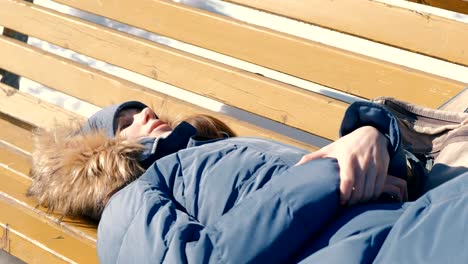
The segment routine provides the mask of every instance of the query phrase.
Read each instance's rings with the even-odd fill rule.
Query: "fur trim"
[[[123,187],[141,175],[143,171],[137,161],[137,157],[144,148],[136,142],[117,138],[107,138],[103,132],[90,133],[86,134],[81,133],[78,126],[71,127],[56,127],[53,131],[37,130],[35,134],[35,149],[33,153],[33,165],[31,170],[32,184],[28,190],[28,195],[37,199],[40,204],[46,207],[51,211],[61,211],[64,215],[87,216],[99,221],[109,195],[118,189]]]

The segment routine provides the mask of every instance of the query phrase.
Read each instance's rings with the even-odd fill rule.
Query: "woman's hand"
[[[383,192],[387,192],[401,200],[406,199],[406,181],[393,176],[387,176],[390,157],[387,149],[388,139],[375,128],[370,126],[364,126],[328,145],[315,152],[306,155],[295,165],[299,165],[309,161],[321,158],[330,157],[336,158],[340,167],[340,201],[342,205],[348,204],[351,205],[360,202],[364,202],[378,198]]]

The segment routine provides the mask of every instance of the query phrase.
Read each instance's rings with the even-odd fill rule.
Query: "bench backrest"
[[[93,68],[5,36],[0,36],[0,68],[27,78],[51,88],[99,107],[130,99],[139,100],[173,113],[207,113],[223,119],[241,135],[268,137],[311,150],[321,147],[256,125],[258,118],[241,120],[233,113],[235,108],[327,140],[336,139],[340,122],[347,105],[354,100],[364,100],[384,95],[436,108],[457,94],[468,84],[468,22],[437,13],[435,9],[414,4],[409,6],[364,0],[342,1],[301,0],[289,1],[258,1],[234,0],[228,1],[278,15],[279,22],[256,24],[165,0],[120,0],[80,1],[60,0],[56,2],[221,54],[202,56],[204,50],[193,54],[21,0],[0,0],[0,26],[4,27],[47,42],[222,103],[232,108],[222,112],[205,109],[206,105],[183,101],[171,92],[164,92],[164,87],[150,87]],[[0,208],[0,225],[6,238],[3,249],[29,262],[95,262],[96,225],[85,220],[65,218],[60,222],[60,215],[49,213],[24,195],[29,182],[28,175],[32,147],[31,128],[46,127],[54,122],[83,117],[0,83]],[[306,34],[301,36],[280,26],[284,18],[291,18],[316,27],[319,32],[326,34],[324,27],[341,32],[339,37],[320,40]],[[432,69],[426,65],[411,65],[412,60],[429,61],[444,70]],[[241,68],[229,65],[234,59],[223,59],[225,55],[251,64]],[[384,51],[374,55],[365,50],[368,44]],[[400,53],[410,57],[409,64],[400,64]],[[393,52],[393,60],[385,60],[381,57]],[[364,43],[362,52],[352,43]],[[260,66],[268,70],[255,70]]]

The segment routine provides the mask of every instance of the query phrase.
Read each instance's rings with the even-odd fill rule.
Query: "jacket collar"
[[[163,157],[174,153],[178,151],[187,147],[191,138],[197,134],[197,130],[191,125],[185,122],[181,122],[166,138],[144,138],[139,141],[145,148],[144,152],[140,155],[138,159],[141,165],[145,168],[147,168],[152,165],[153,162]]]

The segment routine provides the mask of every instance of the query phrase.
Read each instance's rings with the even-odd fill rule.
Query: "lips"
[[[158,119],[153,122],[152,123],[149,129],[149,132],[162,131],[170,131],[171,129],[169,125],[162,121]]]

